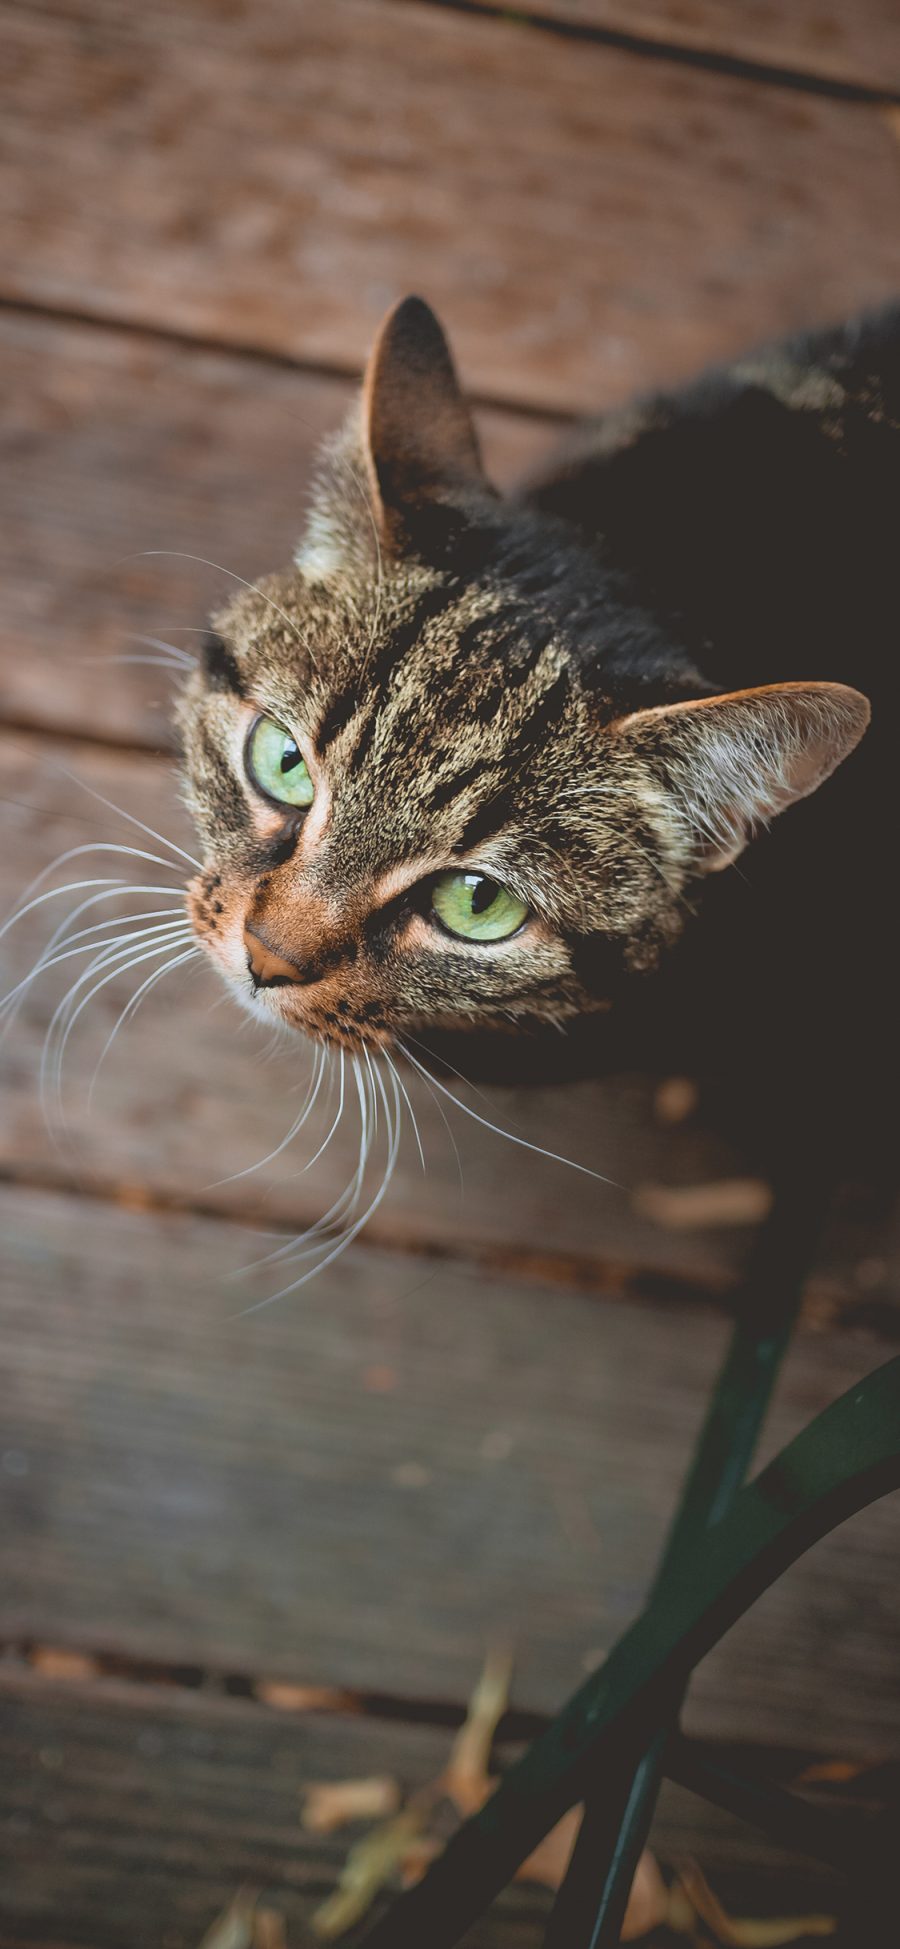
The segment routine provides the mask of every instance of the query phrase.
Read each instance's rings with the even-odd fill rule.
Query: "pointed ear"
[[[797,800],[815,791],[856,745],[869,723],[870,705],[861,693],[844,685],[812,682],[769,686],[640,711],[619,721],[614,730],[664,778],[680,843],[686,844],[694,871],[707,872],[726,867],[741,853],[757,826],[765,824]]]
[[[382,539],[391,552],[401,553],[419,528],[428,526],[429,510],[463,508],[471,492],[492,493],[483,471],[471,413],[463,397],[448,344],[436,316],[422,299],[410,296],[397,305],[383,323],[368,365],[363,390],[363,441]]]

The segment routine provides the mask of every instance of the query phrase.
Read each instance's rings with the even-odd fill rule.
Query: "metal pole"
[[[791,1177],[776,1196],[771,1215],[761,1231],[744,1286],[736,1324],[650,1594],[651,1604],[677,1579],[686,1541],[722,1517],[745,1478],[799,1308],[804,1281],[820,1229],[824,1198],[823,1183],[804,1172],[799,1181]],[[677,1695],[665,1722],[623,1770],[603,1779],[589,1798],[569,1869],[559,1892],[545,1938],[545,1949],[603,1949],[618,1943],[633,1878],[649,1832],[662,1777],[664,1750],[682,1700]]]
[[[742,1490],[718,1523],[686,1544],[675,1576],[667,1584],[664,1604],[653,1600],[614,1647],[603,1667],[584,1682],[552,1723],[505,1776],[480,1813],[464,1823],[418,1885],[406,1893],[363,1939],[371,1949],[450,1949],[511,1879],[519,1865],[568,1808],[583,1801],[601,1771],[622,1769],[640,1741],[645,1746],[666,1717],[696,1664],[755,1600],[815,1541],[867,1504],[900,1485],[900,1357],[883,1365],[821,1413]]]

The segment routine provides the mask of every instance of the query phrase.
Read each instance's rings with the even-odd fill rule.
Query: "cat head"
[[[347,1048],[426,1030],[557,1024],[608,1005],[628,976],[651,969],[682,928],[698,881],[734,860],[758,826],[816,788],[863,735],[869,708],[859,693],[838,684],[791,683],[717,697],[603,557],[585,549],[560,522],[499,499],[484,476],[472,421],[440,325],[422,301],[409,298],[386,319],[370,362],[358,410],[322,454],[308,524],[293,567],[246,591],[219,617],[181,703],[189,798],[201,836],[204,868],[190,891],[195,932],[238,995],[255,1012]]]

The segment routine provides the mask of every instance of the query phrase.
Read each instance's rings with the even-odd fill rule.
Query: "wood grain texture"
[[[0,1750],[2,1754],[0,1939],[3,1949],[83,1949],[198,1949],[207,1929],[243,1890],[282,1916],[291,1949],[312,1949],[310,1917],[334,1886],[344,1856],[359,1827],[328,1837],[305,1833],[298,1817],[307,1785],[386,1770],[415,1786],[434,1776],[447,1753],[447,1738],[429,1731],[308,1715],[298,1717],[180,1692],[174,1700],[136,1688],[80,1686],[73,1690],[0,1678]],[[520,1887],[504,1898],[467,1941],[471,1949],[531,1949],[539,1943],[550,1900],[538,1889]]]
[[[255,1705],[182,1692],[170,1697],[143,1687],[88,1682],[65,1689],[8,1669],[0,1678],[0,1858],[3,1864],[0,1928],[2,1949],[82,1949],[197,1949],[204,1931],[243,1885],[284,1917],[290,1949],[310,1949],[309,1917],[332,1885],[357,1826],[328,1837],[309,1835],[299,1824],[299,1806],[307,1785],[388,1772],[414,1788],[436,1775],[446,1759],[450,1734],[356,1718],[268,1712]],[[720,1894],[736,1912],[832,1908],[836,1890],[827,1872],[781,1855],[741,1826],[668,1789],[651,1838],[663,1861],[698,1858]],[[538,1949],[550,1904],[546,1891],[521,1885],[508,1892],[466,1940],[467,1949]]]
[[[161,636],[190,651],[209,611],[235,587],[231,575],[255,578],[289,561],[301,528],[315,450],[321,438],[339,427],[355,392],[352,383],[110,329],[0,313],[0,437],[6,458],[0,481],[0,711],[8,719],[159,748],[170,743],[169,689],[164,672],[119,658],[153,654],[138,636]],[[479,417],[486,459],[501,484],[523,471],[550,439],[552,424],[488,408]],[[225,564],[220,572],[189,555]]]
[[[621,0],[516,0],[518,14],[540,15],[583,26],[640,35],[677,47],[774,66],[838,82],[850,82],[880,90],[900,87],[900,17],[893,0],[791,0],[788,6],[774,0],[631,0],[624,6]]]
[[[423,1183],[411,1139],[370,1243],[282,1305],[240,1316],[273,1282],[233,1272],[272,1243],[245,1228],[298,1226],[319,1215],[350,1175],[354,1133],[343,1129],[312,1175],[295,1154],[260,1176],[220,1184],[276,1146],[297,1107],[303,1058],[272,1066],[205,973],[152,1000],[112,1052],[89,1117],[85,1084],[129,989],[105,989],[72,1050],[69,1145],[55,1149],[40,1119],[35,1078],[53,990],[34,991],[9,1041],[0,1146],[2,1426],[0,1642],[42,1641],[203,1669],[213,1690],[172,1693],[95,1680],[67,1694],[8,1659],[0,1666],[0,1949],[192,1949],[239,1883],[267,1888],[297,1944],[345,1849],[300,1834],[296,1800],[305,1780],[396,1768],[411,1783],[433,1774],[447,1750],[442,1734],[348,1717],[290,1719],[216,1694],[225,1673],[462,1705],[491,1637],[517,1638],[516,1704],[551,1711],[639,1606],[725,1336],[714,1295],[738,1276],[753,1232],[653,1226],[639,1204],[646,1185],[700,1186],[743,1167],[697,1119],[666,1129],[653,1117],[653,1078],[489,1096],[491,1117],[616,1179],[599,1187],[453,1116],[466,1189],[437,1109],[417,1092],[429,1169]],[[539,413],[610,404],[771,335],[896,293],[896,125],[879,113],[396,0],[167,0],[144,14],[119,0],[6,1],[0,296],[5,448],[0,529],[3,714],[21,728],[3,748],[0,919],[27,879],[70,845],[145,839],[59,768],[191,847],[175,801],[162,672],[110,661],[141,631],[185,644],[229,585],[225,571],[146,549],[183,550],[253,578],[286,557],[295,539],[315,441],[341,418],[382,309],[406,288],[422,288],[447,316],[467,383],[496,405],[481,415],[489,461],[502,482],[531,461],[548,431]],[[897,1751],[897,1508],[887,1502],[821,1545],[754,1609],[698,1674],[687,1716],[694,1730],[865,1757]],[[896,1230],[844,1208],[826,1241],[766,1443],[768,1452],[877,1359],[898,1317]],[[894,15],[806,0],[786,10],[657,1],[547,0],[569,17],[674,39],[885,85],[897,77]],[[657,1834],[665,1858],[694,1852],[738,1910],[828,1906],[826,1889],[684,1797],[666,1795]],[[537,1949],[547,1903],[516,1890],[469,1939],[473,1949]],[[117,870],[104,854],[74,862],[72,876]],[[28,966],[28,944],[11,935],[11,968]]]
[[[5,1372],[2,1638],[56,1642],[260,1676],[458,1703],[468,1695],[488,1642],[511,1637],[516,1646],[515,1705],[551,1711],[620,1632],[641,1602],[719,1355],[725,1328],[700,1309],[601,1307],[592,1298],[492,1278],[465,1264],[414,1269],[405,1258],[356,1249],[294,1301],[235,1318],[235,1233],[212,1222],[111,1208],[9,1188],[0,1200],[5,1249],[2,1331]],[[889,1754],[898,1743],[896,1554],[900,1505],[881,1503],[811,1552],[731,1633],[698,1672],[687,1712],[691,1730],[829,1753]],[[880,1356],[868,1335],[802,1334],[788,1362],[766,1443],[769,1452]]]
[[[785,330],[847,313],[896,293],[900,264],[895,216],[900,157],[894,131],[881,113],[560,40],[507,20],[475,20],[440,9],[355,0],[265,0],[221,10],[212,0],[171,0],[147,13],[117,0],[63,0],[50,12],[4,6],[6,167],[0,213],[8,240],[0,293],[358,369],[386,304],[417,287],[447,315],[467,383],[496,399],[575,409],[602,405]]]

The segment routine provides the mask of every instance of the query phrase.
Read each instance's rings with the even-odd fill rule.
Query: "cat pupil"
[[[474,916],[482,913],[494,903],[498,892],[497,884],[485,876],[472,879],[471,911]]]
[[[290,740],[286,745],[280,764],[280,771],[282,775],[292,770],[300,759],[300,752],[294,741]]]

